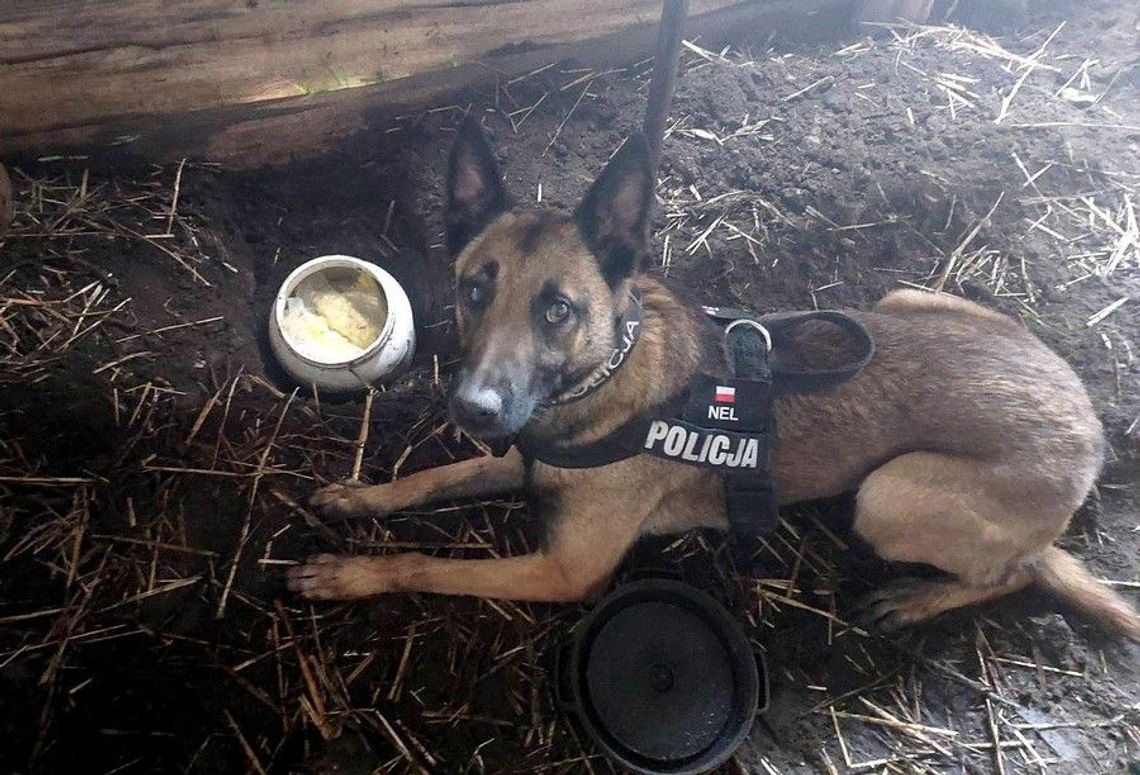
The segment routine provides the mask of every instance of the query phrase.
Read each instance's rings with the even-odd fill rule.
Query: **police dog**
[[[887,561],[928,564],[949,574],[941,580],[903,580],[874,593],[863,609],[864,621],[887,630],[920,622],[948,610],[996,598],[1035,583],[1112,632],[1140,641],[1140,615],[1054,543],[1089,492],[1103,461],[1102,430],[1084,387],[1068,365],[1014,320],[956,296],[904,290],[890,293],[869,312],[850,313],[873,334],[877,351],[865,370],[832,391],[779,397],[775,405],[778,439],[773,464],[781,504],[856,492],[853,530]],[[642,273],[655,180],[645,142],[637,136],[623,144],[571,214],[513,207],[492,152],[476,123],[467,122],[457,137],[449,160],[446,235],[457,278],[456,316],[464,356],[449,405],[454,421],[473,437],[502,440],[523,432],[532,439],[574,444],[602,438],[635,416],[650,412],[684,389],[696,373],[724,374],[719,340],[702,313]],[[505,456],[470,459],[375,486],[339,483],[316,492],[311,503],[329,518],[392,514],[423,503],[525,489],[546,537],[541,551],[505,559],[462,560],[407,553],[382,556],[318,556],[289,572],[289,588],[312,600],[340,600],[409,591],[535,601],[580,601],[602,592],[629,547],[644,534],[676,533],[699,527],[727,528],[721,479],[707,469],[642,455],[587,470],[529,462],[514,447]],[[600,388],[577,402],[560,404],[551,400],[607,368],[632,286],[641,291],[644,330],[625,362]],[[835,348],[837,343],[820,334],[803,343],[804,348]]]

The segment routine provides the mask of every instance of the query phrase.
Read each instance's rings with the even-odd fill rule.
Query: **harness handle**
[[[866,328],[847,314],[833,310],[780,313],[758,316],[741,309],[725,307],[705,307],[705,313],[719,321],[730,321],[725,330],[726,337],[735,328],[751,323],[748,327],[758,329],[765,341],[765,347],[771,358],[770,365],[773,384],[778,392],[812,392],[830,389],[859,373],[871,360],[874,354],[874,342]],[[830,368],[792,368],[783,364],[781,355],[795,330],[809,322],[823,322],[832,324],[850,336],[856,348],[856,356],[849,362]]]

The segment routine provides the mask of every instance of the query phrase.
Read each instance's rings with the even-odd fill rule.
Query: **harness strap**
[[[741,406],[741,417],[749,427],[764,434],[768,442],[764,446],[764,458],[760,467],[751,471],[741,470],[722,476],[722,482],[726,517],[732,530],[743,535],[752,536],[768,535],[776,531],[779,519],[778,499],[772,469],[772,460],[777,436],[774,404],[776,389],[772,359],[775,342],[771,331],[756,319],[739,316],[725,327],[725,359],[735,384],[743,386],[749,403],[755,403],[760,416],[748,417],[747,406]]]
[[[755,316],[736,308],[705,307],[706,313],[726,325],[724,345],[729,377],[698,375],[686,389],[646,414],[634,417],[602,438],[583,444],[538,443],[523,432],[515,442],[528,464],[536,460],[556,467],[576,469],[599,467],[642,454],[714,470],[722,476],[727,516],[733,530],[750,536],[773,532],[778,521],[778,498],[770,467],[776,439],[774,403],[777,394],[812,392],[833,388],[861,371],[873,357],[874,344],[870,335],[857,321],[838,311],[815,311]],[[835,324],[855,342],[857,355],[850,362],[827,368],[801,368],[786,360],[798,328],[813,321]],[[610,370],[600,381],[588,380],[590,393],[614,372]],[[633,343],[629,344],[615,366],[620,366]]]
[[[653,420],[653,416],[637,416],[620,426],[608,435],[594,441],[576,445],[564,445],[553,443],[538,445],[523,432],[519,434],[515,443],[525,460],[536,460],[558,468],[579,469],[598,467],[623,460],[640,453]],[[681,410],[687,400],[687,391],[661,406],[653,415],[670,416]]]

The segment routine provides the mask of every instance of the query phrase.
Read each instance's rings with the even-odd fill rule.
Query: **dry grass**
[[[1060,291],[1092,278],[1109,279],[1121,271],[1129,275],[1140,268],[1140,243],[1135,204],[1140,194],[1140,176],[1132,168],[1117,169],[1113,159],[1104,159],[1096,170],[1068,159],[1024,161],[1014,150],[1010,156],[1023,178],[1016,187],[998,193],[987,210],[972,215],[951,203],[943,238],[928,244],[933,251],[931,271],[903,281],[906,285],[944,290],[980,285],[995,297],[1017,300],[1029,317],[1036,317],[1037,294],[1021,244],[1036,233],[1049,236],[1056,259],[1072,271]],[[1116,87],[1124,68],[1107,78],[1109,84],[1096,93],[1095,86],[1106,81],[1103,71],[1094,82],[1089,73],[1101,63],[1084,57],[1076,66],[1058,43],[1065,23],[1022,43],[1024,53],[977,31],[951,26],[882,25],[889,34],[887,41],[868,39],[840,48],[834,56],[842,62],[885,47],[894,57],[894,70],[908,89],[913,78],[927,83],[945,101],[937,108],[956,121],[989,121],[1010,127],[1013,134],[1057,126],[1057,122],[1039,121],[1017,114],[1018,94],[1027,88],[1039,91],[1047,84],[1054,100],[1096,108]],[[783,228],[804,231],[821,226],[838,236],[886,226],[907,226],[911,214],[882,207],[858,223],[837,223],[809,204],[801,215],[752,190],[703,191],[696,185],[679,185],[667,176],[658,188],[667,221],[659,236],[664,245],[660,263],[667,268],[676,250],[713,257],[715,250],[733,253],[742,245],[754,262],[776,265],[784,252],[770,232]],[[787,122],[777,103],[769,114],[743,115],[737,124],[705,127],[682,111],[669,130],[669,136],[692,143],[711,143],[724,149],[743,136],[769,143]],[[686,40],[686,66],[690,72],[707,67],[763,69],[766,57],[725,48],[715,52]],[[836,76],[808,71],[778,101],[786,104],[836,82]],[[1017,212],[1026,224],[1025,235],[990,235],[990,222],[999,207]],[[1126,295],[1089,319],[1089,326],[1098,325],[1128,300]],[[875,84],[857,84],[855,97],[876,103]],[[929,72],[924,68],[931,60],[943,67],[957,62],[958,72]],[[998,84],[998,94],[982,96],[974,91],[981,83]],[[927,173],[945,191],[955,187],[935,170]],[[1057,75],[1072,72],[1059,88],[1054,88]],[[904,108],[913,126],[917,106]]]
[[[202,700],[206,717],[167,708],[147,722],[197,748],[192,760],[229,762],[256,772],[274,772],[320,742],[362,736],[393,757],[379,768],[386,772],[436,772],[445,767],[480,767],[480,741],[470,739],[466,764],[433,749],[457,727],[464,736],[517,734],[538,761],[550,762],[552,745],[566,736],[553,728],[539,653],[555,628],[565,629],[565,615],[540,608],[495,601],[439,606],[411,599],[394,630],[369,619],[360,607],[315,610],[281,595],[280,570],[314,547],[355,552],[427,551],[478,557],[528,550],[529,540],[516,517],[520,504],[489,502],[427,521],[367,522],[330,529],[302,504],[306,495],[332,471],[384,478],[422,457],[439,460],[472,453],[441,415],[438,378],[370,396],[363,406],[336,407],[297,391],[287,394],[249,373],[219,374],[201,396],[185,395],[161,378],[162,365],[146,362],[146,341],[213,320],[142,330],[110,277],[86,260],[78,238],[134,239],[158,247],[131,219],[170,221],[174,191],[88,184],[87,176],[78,186],[51,180],[25,180],[14,232],[5,246],[26,257],[0,283],[4,381],[25,388],[58,383],[61,370],[79,365],[88,372],[74,397],[90,403],[93,393],[112,407],[106,424],[80,410],[62,430],[65,436],[98,433],[99,462],[43,443],[32,407],[16,399],[0,405],[5,432],[0,450],[0,558],[30,586],[0,602],[0,667],[34,671],[35,741],[16,740],[34,762],[59,762],[69,698],[111,704],[131,685],[109,685],[107,644],[148,663],[156,658],[192,682],[228,684],[223,701]],[[170,239],[157,249],[182,271],[205,260],[192,239]],[[497,718],[478,714],[472,703],[484,686],[502,694]],[[569,771],[596,756],[571,740],[574,757],[552,771]],[[419,732],[404,720],[411,711],[419,721]],[[382,439],[368,431],[387,427]]]

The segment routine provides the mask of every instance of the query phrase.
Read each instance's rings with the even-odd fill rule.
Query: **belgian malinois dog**
[[[1092,577],[1077,559],[1053,545],[1089,492],[1103,462],[1103,432],[1083,385],[1066,363],[1015,320],[953,295],[904,290],[889,294],[870,311],[849,313],[874,336],[875,356],[859,374],[831,391],[778,397],[773,475],[783,504],[856,492],[853,530],[885,560],[932,565],[950,575],[944,580],[905,581],[883,588],[866,603],[864,621],[885,630],[913,624],[955,608],[993,599],[1036,583],[1113,633],[1140,641],[1140,617],[1125,601]],[[491,150],[476,123],[462,127],[449,158],[446,243],[455,260],[458,329],[464,356],[449,402],[454,421],[473,437],[491,440],[522,434],[537,442],[586,443],[667,402],[699,372],[716,375],[725,369],[719,329],[653,278],[643,275],[655,178],[645,142],[636,136],[620,148],[571,214],[513,207]],[[374,486],[335,484],[316,492],[311,504],[329,516],[387,515],[428,502],[526,489],[532,517],[543,522],[546,540],[539,552],[505,559],[457,560],[410,553],[382,556],[318,556],[289,572],[289,587],[312,600],[342,600],[406,591],[537,601],[579,601],[600,593],[638,536],[727,527],[723,483],[715,472],[642,454],[593,469],[565,469],[531,460],[514,448],[503,457],[480,457]],[[608,367],[632,288],[641,293],[644,330],[622,366],[588,396],[568,404],[556,400]],[[834,339],[819,333],[801,343],[805,351],[835,349]]]

